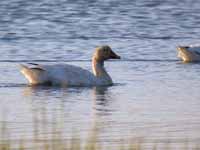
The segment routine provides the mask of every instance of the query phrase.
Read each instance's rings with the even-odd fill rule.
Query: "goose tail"
[[[47,81],[48,78],[47,77],[46,71],[44,69],[35,67],[33,68],[31,68],[25,65],[21,64],[20,65],[20,72],[24,75],[27,80],[28,80],[29,84],[34,85],[41,84]]]

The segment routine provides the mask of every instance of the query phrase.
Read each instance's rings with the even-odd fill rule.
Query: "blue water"
[[[120,145],[120,139],[129,140],[133,138],[137,139],[143,138],[145,142],[169,142],[181,144],[186,140],[193,146],[199,142],[200,136],[200,113],[199,109],[200,69],[200,64],[184,64],[177,58],[176,46],[181,45],[194,44],[199,43],[200,31],[200,1],[188,0],[163,0],[139,0],[135,1],[127,0],[122,1],[116,0],[74,0],[1,0],[0,5],[0,103],[0,123],[6,122],[12,139],[18,139],[22,136],[29,139],[33,139],[34,120],[39,120],[39,124],[46,120],[49,128],[39,128],[39,136],[44,137],[55,134],[50,129],[54,124],[62,122],[62,126],[57,127],[63,134],[64,138],[71,137],[73,131],[77,132],[83,140],[96,128],[98,128],[98,141],[113,146]],[[115,84],[111,87],[103,88],[63,88],[43,87],[35,88],[27,86],[27,82],[19,71],[19,64],[29,62],[49,64],[54,63],[64,63],[76,65],[91,70],[91,59],[95,46],[109,44],[114,51],[123,58],[118,61],[109,61],[105,65]]]

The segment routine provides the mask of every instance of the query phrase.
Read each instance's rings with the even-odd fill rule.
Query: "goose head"
[[[104,45],[104,46],[97,47],[95,50],[92,60],[92,66],[93,72],[96,77],[101,77],[108,83],[112,83],[112,80],[106,71],[104,67],[104,61],[110,59],[120,59],[120,55],[119,57],[116,53],[115,54],[112,50],[108,45]]]
[[[105,45],[103,46],[97,47],[93,56],[94,59],[99,62],[102,62],[109,59],[120,59],[120,55],[119,57],[116,53],[114,53],[110,47],[111,46]]]
[[[177,49],[179,51],[184,51],[189,48],[191,47],[188,46],[178,46]]]

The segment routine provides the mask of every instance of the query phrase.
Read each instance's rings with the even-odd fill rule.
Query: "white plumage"
[[[25,65],[21,65],[21,70],[22,74],[26,77],[31,85],[47,84],[49,85],[70,86],[97,86],[112,85],[112,80],[111,78],[106,71],[104,67],[104,61],[108,59],[119,59],[120,57],[113,52],[109,46],[103,46],[96,48],[92,61],[93,73],[89,71],[77,66],[64,64],[48,65],[42,65],[30,63],[29,66]]]
[[[178,53],[178,57],[180,58],[185,62],[187,62],[200,61],[200,46],[198,45],[191,45],[189,46],[179,46],[177,47]]]

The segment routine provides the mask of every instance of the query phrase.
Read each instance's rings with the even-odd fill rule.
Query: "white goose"
[[[194,45],[195,46],[190,45],[192,46],[179,46],[177,47],[178,53],[178,57],[180,58],[185,62],[187,62],[200,61],[200,46]]]
[[[112,85],[113,83],[111,78],[104,68],[104,61],[110,59],[120,59],[120,56],[119,56],[113,52],[111,48],[107,45],[96,48],[95,52],[92,58],[92,64],[93,74],[89,71],[76,66],[63,64],[51,65],[42,65],[30,63],[33,67],[29,67],[25,65],[21,65],[21,71],[23,75],[27,78],[31,86],[32,85],[37,85],[46,84],[50,85],[69,86],[105,86]]]

